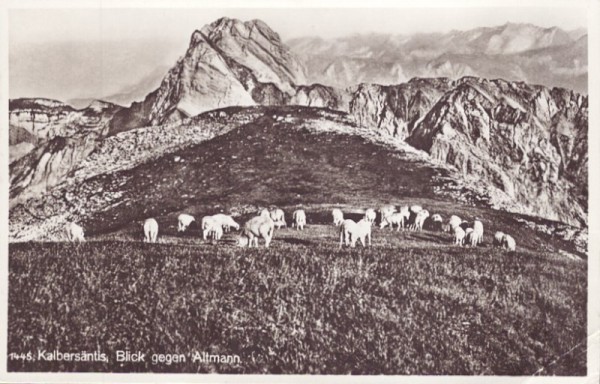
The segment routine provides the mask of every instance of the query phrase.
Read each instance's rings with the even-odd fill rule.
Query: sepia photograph
[[[2,255],[5,285],[5,375],[28,373],[67,373],[222,374],[301,375],[436,376],[551,376],[598,379],[598,363],[587,360],[597,346],[589,321],[597,326],[597,295],[589,287],[598,274],[598,256],[588,248],[598,230],[588,196],[591,185],[588,111],[593,99],[589,71],[591,11],[596,1],[524,6],[495,4],[420,7],[414,3],[380,6],[271,5],[190,1],[176,8],[164,2],[132,6],[108,2],[7,3],[5,10],[6,51],[4,137],[8,151],[2,182],[7,195],[6,247]]]

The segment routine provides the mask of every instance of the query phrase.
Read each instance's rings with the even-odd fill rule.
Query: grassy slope
[[[296,129],[297,123],[276,122],[271,117],[278,109],[272,112],[265,108],[265,117],[204,143],[171,154],[129,170],[96,177],[87,183],[104,190],[110,190],[110,185],[119,184],[116,180],[127,180],[126,184],[118,187],[127,202],[97,214],[82,219],[87,235],[100,236],[117,231],[140,235],[139,224],[149,217],[157,218],[162,232],[174,233],[178,213],[184,212],[200,217],[218,212],[246,212],[260,206],[278,206],[290,211],[300,205],[312,209],[320,222],[330,222],[328,212],[332,206],[343,207],[346,211],[378,206],[382,204],[421,204],[433,213],[440,213],[445,219],[454,213],[469,221],[478,216],[483,222],[488,234],[498,230],[513,234],[519,245],[547,250],[553,252],[560,248],[575,252],[572,245],[557,238],[543,235],[523,227],[515,220],[520,216],[459,203],[435,196],[434,190],[447,180],[448,174],[446,170],[370,142],[358,136],[327,133],[316,134],[305,129]],[[317,110],[305,108],[287,108],[292,115],[303,118],[318,118]],[[531,222],[550,223],[544,220],[526,217]],[[176,163],[176,156],[183,160]],[[241,220],[248,218],[246,213]]]
[[[132,178],[123,188],[132,203],[107,212],[86,225],[100,232],[108,231],[135,218],[141,220],[149,216],[161,216],[184,209],[191,212],[220,208],[225,210],[250,204],[265,205],[286,205],[302,203],[329,203],[364,202],[413,195],[433,196],[431,181],[434,170],[421,164],[412,163],[393,157],[390,151],[366,142],[361,137],[313,133],[286,128],[285,123],[276,123],[268,116],[253,123],[204,143],[110,177],[111,178]],[[181,157],[185,162],[175,162],[175,156]]]
[[[100,241],[79,245],[55,243],[10,245],[9,351],[52,350],[56,348],[63,351],[96,350],[97,346],[114,358],[110,365],[9,362],[10,370],[71,370],[277,373],[468,374],[529,375],[547,366],[540,374],[585,375],[585,345],[586,331],[586,264],[539,252],[522,250],[512,254],[484,247],[469,249],[443,245],[451,235],[428,231],[421,233],[375,231],[372,249],[338,249],[334,227],[312,224],[302,234],[290,229],[276,230],[272,249],[244,250],[231,245],[233,234],[228,234],[220,246],[205,244],[195,236],[182,239],[163,237],[165,243],[153,245],[132,242]],[[115,349],[149,352],[189,353],[195,351],[237,354],[243,359],[241,365],[213,365],[188,362],[181,365],[115,364]]]

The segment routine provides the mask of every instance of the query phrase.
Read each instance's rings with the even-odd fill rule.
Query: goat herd
[[[397,231],[407,229],[414,231],[421,231],[426,220],[430,218],[432,228],[454,234],[454,244],[461,246],[466,245],[476,246],[483,242],[483,223],[477,218],[472,224],[453,214],[444,226],[441,214],[435,214],[430,217],[429,212],[418,205],[408,206],[402,206],[398,212],[394,205],[387,205],[379,209],[381,219],[379,226],[383,229],[388,225],[392,231],[395,225]],[[265,247],[269,247],[275,228],[287,226],[284,211],[278,208],[270,211],[266,209],[261,210],[258,216],[251,218],[243,225],[238,241],[239,246],[257,247],[259,238],[265,239]],[[346,246],[355,247],[358,240],[364,247],[371,244],[371,231],[376,219],[376,211],[372,209],[367,209],[362,219],[357,222],[350,219],[345,219],[342,211],[336,208],[332,210],[333,224],[339,227],[339,247]],[[203,239],[221,240],[223,233],[233,229],[240,230],[240,226],[231,216],[219,213],[211,216],[204,216],[201,221],[201,227]],[[156,243],[158,235],[158,222],[152,217],[143,222],[144,242]],[[513,251],[517,248],[514,238],[501,232],[496,232],[493,241],[494,247],[500,247],[509,251]],[[68,241],[84,241],[84,229],[76,223],[68,223],[66,229]],[[293,211],[292,220],[292,226],[299,230],[303,230],[306,224],[306,212],[302,209]],[[182,214],[178,216],[178,232],[184,232],[195,219],[192,215]]]

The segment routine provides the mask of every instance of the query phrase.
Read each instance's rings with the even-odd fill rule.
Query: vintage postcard
[[[563,2],[381,2],[51,1],[3,1],[2,6],[2,209],[0,382],[236,382],[293,381],[480,382],[483,374],[495,382],[598,382],[599,205],[591,198],[598,189],[599,118],[598,47],[599,1]]]

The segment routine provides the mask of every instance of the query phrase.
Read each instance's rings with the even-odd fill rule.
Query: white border
[[[3,5],[0,9],[0,116],[2,117],[0,127],[0,187],[0,294],[0,382],[2,377],[2,373],[6,372],[7,366],[6,352],[7,350],[7,329],[8,277],[8,184],[9,186],[8,159],[9,144],[8,135],[8,99],[9,95],[8,76],[8,11]]]
[[[598,294],[600,290],[600,202],[593,198],[589,198],[589,244],[588,273],[588,326],[587,377],[464,376],[349,376],[281,375],[237,375],[163,374],[144,373],[139,374],[73,373],[6,373],[8,272],[8,69],[8,9],[19,8],[240,8],[339,8],[476,7],[570,7],[577,5],[588,6],[589,104],[589,165],[590,169],[589,196],[600,196],[600,180],[598,170],[600,150],[600,0],[407,0],[403,1],[385,0],[306,0],[302,1],[284,0],[223,0],[219,1],[195,0],[51,0],[0,0],[0,116],[3,116],[0,132],[2,147],[0,151],[0,183],[3,187],[0,194],[0,265],[0,382],[30,382],[59,383],[68,382],[91,383],[120,382],[128,383],[181,382],[216,382],[220,383],[241,382],[248,383],[252,382],[269,383],[282,382],[297,383],[309,381],[336,383],[340,382],[357,383],[373,382],[384,383],[436,383],[441,382],[480,383],[484,380],[488,383],[598,383],[600,379],[600,316]]]
[[[600,173],[598,169],[600,162],[600,133],[598,129],[600,121],[600,7],[600,0],[594,0],[589,7],[588,22],[588,66],[589,80],[588,84],[589,116],[588,136],[589,166],[589,242],[588,265],[588,372],[589,382],[600,382],[600,299],[600,203],[595,196],[599,196],[600,190]]]

